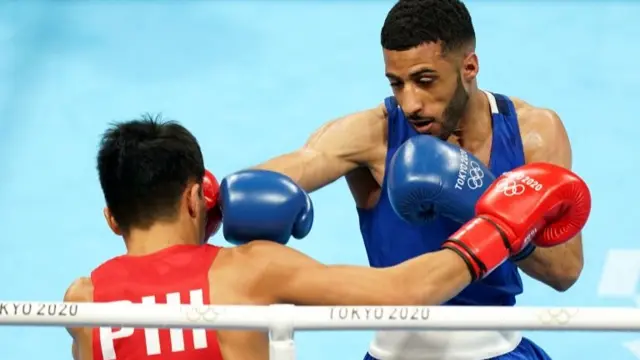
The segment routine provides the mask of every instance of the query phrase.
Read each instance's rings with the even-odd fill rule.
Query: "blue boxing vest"
[[[431,222],[421,226],[408,224],[397,216],[391,207],[386,186],[387,174],[385,173],[379,200],[373,209],[358,209],[359,221],[370,265],[374,267],[383,267],[392,266],[422,254],[439,250],[443,242],[453,233],[459,229],[460,224],[443,217],[437,217]],[[514,105],[510,99],[503,95],[487,93],[491,107],[493,136],[489,167],[496,177],[525,163],[522,141]],[[510,261],[506,261],[483,280],[471,284],[458,295],[444,304],[453,305],[502,305],[511,306],[515,304],[515,297],[523,292],[522,281],[516,265]],[[388,114],[388,141],[385,168],[389,169],[389,162],[399,146],[411,137],[418,135],[405,118],[404,114],[392,96],[384,100]]]

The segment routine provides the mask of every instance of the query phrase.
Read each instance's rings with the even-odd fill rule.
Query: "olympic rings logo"
[[[467,183],[468,187],[473,190],[482,187],[483,185],[484,172],[476,162],[470,160],[470,164],[469,177]]]
[[[523,194],[525,190],[525,186],[523,184],[519,184],[515,181],[510,179],[503,179],[497,186],[497,190],[501,192],[508,197],[517,196]]]
[[[562,308],[560,309],[549,309],[539,312],[538,318],[542,324],[549,325],[565,325],[569,323],[575,315],[577,315],[580,309],[574,308]]]
[[[192,306],[185,310],[185,315],[188,321],[195,322],[199,322],[203,321],[208,322],[214,322],[219,317],[220,313],[212,307],[208,306]]]

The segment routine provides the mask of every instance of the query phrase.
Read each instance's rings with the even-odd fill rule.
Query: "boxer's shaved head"
[[[108,209],[121,231],[126,232],[132,227],[146,228],[152,225],[155,221],[164,219],[169,220],[176,216],[180,199],[190,181],[200,185],[204,174],[203,156],[198,142],[188,130],[176,122],[164,121],[158,116],[145,115],[140,119],[114,124],[103,134],[97,158],[97,167],[100,181]]]
[[[464,4],[457,0],[401,0],[391,9],[386,18],[381,33],[381,44],[384,49],[398,51],[404,51],[424,44],[440,42],[445,52],[459,49],[464,46],[475,43],[475,33],[470,14]]]

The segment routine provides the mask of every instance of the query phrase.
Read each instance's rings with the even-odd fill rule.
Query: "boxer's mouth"
[[[415,130],[421,133],[426,133],[431,127],[431,126],[434,122],[434,120],[409,120],[410,124],[415,128]]]
[[[435,121],[432,119],[412,119],[408,121],[415,126],[425,126]]]

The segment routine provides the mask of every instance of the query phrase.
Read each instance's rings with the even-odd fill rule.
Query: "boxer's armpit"
[[[290,177],[303,188],[309,192],[316,190],[338,179],[359,166],[367,166],[385,145],[386,125],[385,113],[381,107],[352,114],[326,123],[313,133],[302,147],[295,151],[272,159],[255,167],[280,172]]]

